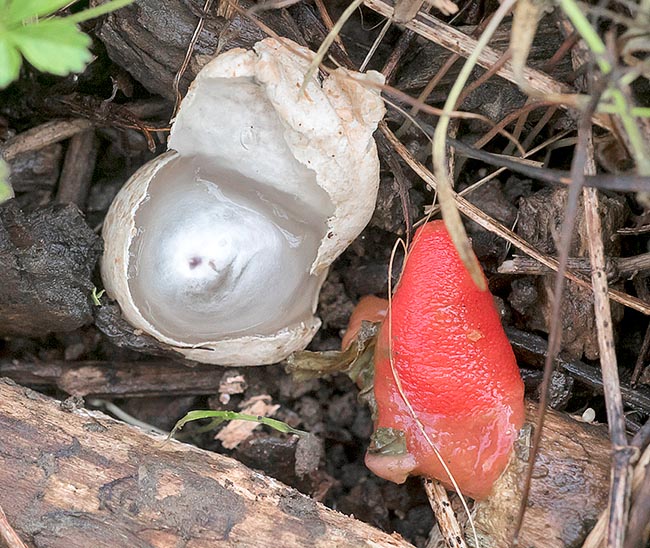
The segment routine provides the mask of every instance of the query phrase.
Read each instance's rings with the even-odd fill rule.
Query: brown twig
[[[428,14],[421,12],[404,26],[427,39],[465,57],[469,56],[477,48],[477,40],[470,37],[440,20]],[[569,104],[571,89],[541,71],[527,67],[523,72],[525,81],[542,95],[554,96],[563,95],[563,100],[568,103],[561,105],[565,108],[576,104]],[[503,53],[486,46],[481,52],[478,59],[478,64],[488,69],[498,62]],[[364,0],[364,5],[386,17],[391,17],[393,13],[393,6],[388,0]],[[511,64],[508,63],[498,71],[498,75],[513,83],[518,83]],[[612,125],[609,117],[598,114],[593,117],[594,123],[611,131]]]
[[[542,369],[548,352],[548,342],[540,336],[509,327],[505,330],[516,355],[520,362],[537,369]],[[573,378],[586,387],[594,394],[603,394],[604,390],[602,374],[598,368],[579,360],[569,358],[560,354],[556,361],[557,369]],[[644,414],[650,413],[650,394],[648,390],[635,390],[623,385],[621,390],[625,405]],[[641,428],[637,434],[641,433],[645,430],[647,434],[646,438],[650,439],[650,422],[648,425]]]
[[[570,185],[572,180],[570,173],[554,169],[535,167],[514,157],[490,153],[468,145],[460,141],[449,139],[450,144],[465,156],[482,161],[490,165],[507,168],[513,171],[541,181],[566,185]],[[596,174],[585,177],[585,186],[622,192],[641,192],[650,186],[650,177],[633,174],[628,175],[612,174]]]
[[[621,258],[611,257],[606,258],[606,267],[605,271],[608,279],[610,281],[635,275],[638,271],[650,270],[650,253],[645,253],[634,256]],[[543,275],[548,274],[550,270],[533,259],[523,256],[517,255],[505,262],[498,268],[498,272],[504,274],[535,275]],[[569,269],[587,275],[591,275],[591,265],[589,259],[573,257],[568,260]]]
[[[500,71],[501,69],[510,59],[511,55],[511,51],[509,50],[504,52],[493,66],[489,68],[475,80],[464,89],[458,100],[457,104],[461,105],[469,95]]]
[[[9,523],[3,510],[0,506],[0,536],[1,544],[6,545],[6,548],[27,548],[26,544],[24,544]]]
[[[644,338],[641,349],[639,352],[631,378],[631,386],[636,387],[642,372],[645,358],[650,347],[650,325],[647,326]]]
[[[412,30],[406,29],[401,35],[398,41],[385,64],[382,70],[387,82],[390,82],[400,61],[410,45],[415,34]]]
[[[433,511],[445,543],[448,548],[467,548],[463,532],[459,525],[454,511],[448,497],[445,489],[438,480],[424,479],[423,484],[428,500]]]
[[[608,546],[615,548],[623,547],[629,509],[631,488],[630,479],[630,462],[633,454],[628,446],[618,372],[610,307],[607,295],[608,285],[605,272],[605,262],[597,192],[594,188],[583,188],[583,195],[586,225],[589,245],[589,253],[592,265],[592,281],[594,289],[594,306],[606,405],[610,437],[613,447],[612,472],[612,483],[610,492],[608,538]],[[590,129],[587,139],[588,152],[588,160],[584,165],[585,173],[596,173],[596,167]]]
[[[92,123],[84,119],[75,119],[71,120],[56,120],[45,123],[25,131],[6,141],[0,148],[0,155],[5,161],[9,162],[19,155],[24,153],[41,149],[53,144],[69,138],[76,134],[92,128]]]
[[[80,209],[84,209],[94,170],[98,149],[98,142],[93,130],[89,130],[73,136],[70,141],[65,158],[59,182],[59,186],[55,202],[60,203],[75,203]]]
[[[196,44],[198,40],[199,36],[203,29],[205,18],[203,15],[208,13],[211,7],[213,0],[205,0],[203,11],[196,26],[193,34],[187,48],[183,62],[175,75],[173,82],[173,88],[175,96],[175,103],[172,118],[175,116],[179,109],[182,98],[180,91],[180,82],[188,67]]]
[[[482,210],[454,192],[453,196],[459,211],[488,231],[501,237],[512,245],[555,271],[558,269],[558,261],[540,252],[514,232],[487,215]],[[386,136],[400,156],[423,181],[435,190],[437,182],[432,173],[408,151],[386,124],[381,122],[379,126],[380,131]],[[650,304],[630,295],[610,288],[608,293],[611,299],[646,315],[650,315]],[[590,289],[592,285],[577,273],[570,271],[565,271],[564,276],[582,287]]]

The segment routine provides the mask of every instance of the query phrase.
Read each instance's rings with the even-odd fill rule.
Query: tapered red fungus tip
[[[450,473],[463,493],[474,498],[485,498],[509,461],[514,442],[524,421],[524,388],[513,352],[503,329],[491,294],[476,287],[456,251],[443,223],[436,221],[422,226],[415,234],[400,281],[391,301],[390,311],[380,330],[375,355],[374,393],[377,406],[376,428],[393,428],[405,433],[406,453],[398,455],[373,455],[367,459],[368,466],[380,476],[393,481],[402,481],[406,463],[413,465],[409,473],[438,479],[451,488]]]

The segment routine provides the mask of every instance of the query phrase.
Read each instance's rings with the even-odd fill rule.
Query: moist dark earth
[[[84,134],[92,146],[65,139],[18,155],[9,162],[16,199],[0,205],[0,373],[60,399],[82,393],[89,407],[105,408],[108,401],[137,419],[167,432],[190,409],[239,410],[254,397],[279,407],[274,417],[314,435],[319,441],[300,446],[295,438],[261,427],[231,450],[195,424],[186,425],[179,438],[233,457],[294,487],[335,509],[389,531],[396,531],[415,544],[423,547],[435,522],[420,481],[414,478],[399,486],[374,477],[362,463],[372,430],[370,412],[357,398],[357,387],[344,375],[294,383],[281,364],[256,368],[192,367],[124,323],[117,305],[102,295],[96,305],[90,295],[103,287],[97,267],[102,245],[98,230],[117,190],[140,165],[163,152],[173,106],[173,79],[188,46],[201,7],[192,0],[155,1],[143,0],[119,13],[84,25],[93,40],[94,60],[82,75],[59,78],[44,75],[25,64],[19,81],[0,93],[0,147],[19,134],[53,120],[80,119],[90,122]],[[318,314],[324,323],[309,348],[318,351],[339,349],[347,320],[361,295],[386,296],[391,249],[434,200],[433,193],[380,142],[382,169],[377,208],[369,225],[332,267],[321,293]],[[537,398],[547,332],[553,276],[547,273],[500,273],[496,270],[516,252],[500,238],[467,220],[466,226],[518,356],[529,397]],[[577,415],[592,407],[598,421],[606,421],[591,293],[569,283],[562,315],[564,367],[553,375],[550,406]],[[544,252],[554,256],[567,191],[505,171],[467,196],[473,204]],[[650,374],[645,368],[647,317],[615,304],[613,315],[629,432],[636,432],[650,413]],[[648,252],[648,232],[618,233],[620,229],[646,225],[648,216],[633,194],[606,193],[602,214],[607,258],[632,257]],[[223,49],[249,46],[265,34],[246,17],[209,14],[182,84],[182,91],[220,42]],[[411,37],[388,83],[416,97],[451,54],[422,38]],[[260,12],[259,17],[276,32],[316,49],[327,32],[312,2],[301,2],[286,9]],[[494,76],[467,95],[460,109],[478,113],[496,122],[522,106],[526,97],[508,82]],[[364,8],[346,25],[340,37],[354,66],[360,65],[369,50],[383,20]],[[542,22],[529,64],[544,67],[564,40],[550,17]],[[646,301],[650,300],[649,271],[646,266],[624,276],[612,272],[612,285]],[[494,7],[491,2],[466,2],[452,24],[470,33]],[[486,164],[458,157],[455,169],[456,190],[461,191],[488,173]],[[368,66],[381,71],[403,36],[403,29],[392,26]],[[401,140],[420,161],[430,164],[429,143],[413,125],[402,132]],[[558,132],[576,127],[573,118],[558,110],[530,144],[530,148]],[[456,138],[472,144],[488,130],[484,122],[470,120],[457,123]],[[571,157],[570,147],[535,156],[549,167],[568,169]],[[440,82],[426,102],[440,107],[459,68],[458,63]],[[570,257],[586,257],[584,220],[579,216]],[[567,57],[546,70],[559,81],[575,82]],[[82,368],[91,362],[104,369],[103,386],[90,386]],[[399,111],[389,108],[386,121],[395,131],[405,121]],[[600,159],[603,170],[619,159],[604,146]],[[501,152],[509,145],[502,137],[493,139],[485,150]],[[347,2],[326,3],[336,21]],[[426,131],[435,125],[435,117],[421,113],[418,119]],[[136,373],[141,365],[151,365],[153,373],[143,381]],[[640,381],[634,390],[628,384],[638,360]],[[541,116],[533,113],[525,122],[525,130],[535,127]],[[506,47],[508,28],[493,43],[494,47]],[[334,60],[344,55],[336,44],[331,51]],[[393,264],[393,277],[399,276],[400,255]],[[474,81],[485,71],[476,69]]]

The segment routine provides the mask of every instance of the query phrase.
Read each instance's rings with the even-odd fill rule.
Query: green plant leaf
[[[307,436],[309,433],[296,429],[281,421],[261,416],[257,416],[230,411],[200,410],[195,410],[187,413],[183,418],[178,421],[169,435],[168,439],[172,437],[180,429],[188,422],[209,418],[213,419],[210,426],[215,426],[224,421],[237,420],[241,420],[263,424],[283,433],[289,433],[301,436]]]
[[[6,13],[6,24],[9,26],[20,24],[24,21],[31,18],[46,16],[54,13],[58,10],[70,4],[71,0],[9,0],[8,9]]]
[[[9,37],[24,56],[34,67],[41,71],[61,76],[65,76],[71,72],[82,72],[87,64],[92,60],[92,55],[88,49],[91,44],[91,38],[83,33],[71,22],[64,19],[56,18],[25,26],[11,30]]]
[[[9,171],[7,164],[4,161],[0,160],[0,204],[14,197],[14,192],[12,187],[8,181]]]
[[[101,302],[100,300],[104,293],[105,293],[105,289],[99,290],[98,292],[97,287],[93,287],[93,289],[91,295],[91,299],[94,305],[97,306],[101,306]]]
[[[15,46],[8,41],[6,37],[0,36],[0,90],[6,87],[12,82],[18,78],[19,73],[22,61],[19,53]]]
[[[68,16],[66,19],[75,23],[78,23],[89,20],[119,9],[133,3],[134,0],[113,0]]]

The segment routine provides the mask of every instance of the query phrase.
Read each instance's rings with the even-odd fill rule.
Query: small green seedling
[[[100,300],[103,295],[106,291],[103,289],[99,291],[98,292],[96,287],[93,287],[92,294],[91,292],[91,297],[92,301],[95,306],[101,306],[101,302]]]
[[[60,76],[66,76],[72,72],[80,73],[93,58],[89,49],[92,39],[77,27],[78,23],[100,16],[130,4],[134,0],[113,0],[104,4],[65,17],[57,17],[52,14],[76,1],[64,0],[0,0],[0,89],[4,88],[18,78],[23,57],[38,70]]]
[[[5,162],[0,159],[0,204],[14,197],[14,192],[12,187],[8,180],[9,172],[8,166]]]
[[[281,421],[266,417],[246,414],[229,411],[201,410],[189,411],[182,419],[180,419],[176,424],[168,436],[169,439],[188,422],[209,418],[213,420],[207,425],[206,430],[214,428],[224,421],[237,420],[241,420],[263,424],[283,433],[294,434],[300,436],[309,436],[308,432],[296,429]]]

